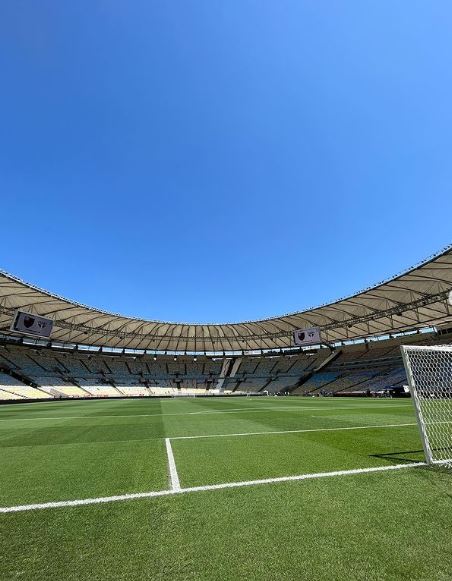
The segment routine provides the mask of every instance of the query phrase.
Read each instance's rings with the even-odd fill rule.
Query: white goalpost
[[[402,354],[411,394],[415,409],[426,460],[428,464],[441,464],[452,466],[452,346],[401,346]]]

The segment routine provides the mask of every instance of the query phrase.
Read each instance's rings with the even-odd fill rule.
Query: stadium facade
[[[116,315],[73,302],[28,284],[5,272],[0,272],[0,400],[14,400],[71,397],[111,397],[219,393],[367,394],[388,390],[400,390],[406,380],[400,355],[400,344],[436,344],[452,342],[452,307],[449,297],[452,286],[452,245],[429,259],[399,275],[349,297],[315,308],[274,318],[232,324],[192,324],[149,321]],[[11,331],[11,325],[18,310],[52,319],[53,329],[50,339],[32,338]],[[319,328],[322,343],[305,347],[294,347],[293,331],[309,327]]]

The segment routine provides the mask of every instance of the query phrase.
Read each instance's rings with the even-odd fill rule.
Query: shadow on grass
[[[380,454],[371,454],[370,456],[374,458],[378,458],[383,459],[395,464],[404,463],[411,463],[416,462],[423,463],[423,457],[419,458],[419,455],[423,455],[423,449],[419,450],[399,451],[395,452]]]

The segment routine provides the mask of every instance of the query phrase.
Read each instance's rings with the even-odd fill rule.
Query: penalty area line
[[[389,471],[426,466],[425,462],[410,463],[394,465],[373,467],[327,472],[314,473],[255,480],[232,482],[184,488],[177,488],[173,486],[170,490],[155,491],[127,494],[105,497],[90,498],[74,500],[52,502],[21,505],[6,507],[0,507],[0,513],[10,513],[57,508],[75,507],[80,506],[150,498],[206,491],[237,488],[276,483],[307,480],[333,477],[346,476]]]
[[[187,436],[175,436],[170,439],[176,440],[187,440],[213,438],[243,437],[247,436],[268,435],[276,435],[291,434],[315,432],[328,432],[337,431],[360,430],[370,429],[391,428],[399,427],[416,426],[416,423],[402,423],[398,424],[384,424],[376,425],[354,426],[327,428],[313,428],[290,430],[266,431],[239,433],[228,433]]]

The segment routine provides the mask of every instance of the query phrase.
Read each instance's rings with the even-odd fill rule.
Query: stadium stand
[[[400,353],[400,344],[419,344],[430,345],[452,342],[452,333],[441,334],[429,332],[339,346],[335,350],[321,348],[291,353],[230,356],[224,357],[159,355],[92,352],[25,345],[4,336],[0,345],[0,400],[120,397],[135,397],[224,394],[250,394],[335,395],[370,395],[402,387],[406,380]]]
[[[293,392],[293,394],[302,394],[311,393],[326,387],[333,383],[338,379],[338,374],[334,372],[320,372],[310,377],[310,378],[304,383]]]

